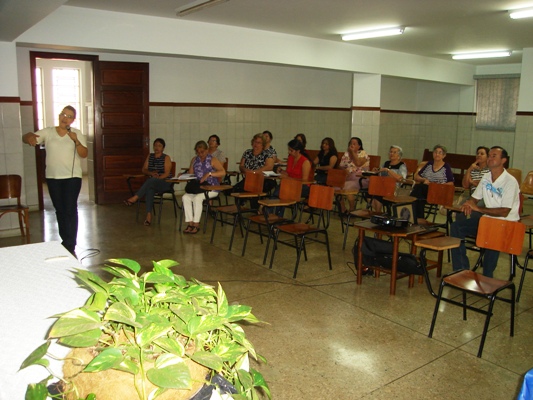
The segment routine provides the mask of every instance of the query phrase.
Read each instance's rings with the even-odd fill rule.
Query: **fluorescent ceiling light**
[[[455,54],[451,57],[455,60],[469,59],[490,58],[509,57],[513,52],[509,50],[499,50],[497,51],[483,52],[465,53]]]
[[[519,9],[511,11],[509,11],[509,14],[510,18],[515,19],[526,18],[533,17],[533,8],[528,8],[524,9]]]
[[[182,17],[191,13],[196,12],[215,5],[219,3],[225,2],[229,0],[198,0],[181,7],[180,7],[175,10],[178,17]]]
[[[396,35],[403,34],[405,27],[393,27],[391,28],[387,28],[371,30],[355,32],[351,33],[343,34],[342,36],[342,40],[346,41],[363,39],[368,38],[372,38],[379,37]]]

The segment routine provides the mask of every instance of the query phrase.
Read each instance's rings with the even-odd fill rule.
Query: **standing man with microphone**
[[[88,151],[85,138],[79,130],[70,127],[76,117],[76,110],[68,104],[59,115],[59,125],[55,127],[44,128],[34,133],[29,132],[23,136],[23,142],[33,146],[44,143],[46,147],[46,180],[50,196],[56,212],[59,233],[62,240],[62,245],[72,254],[76,257],[75,250],[77,238],[78,220],[77,200],[81,189],[82,177],[81,159],[87,157]]]

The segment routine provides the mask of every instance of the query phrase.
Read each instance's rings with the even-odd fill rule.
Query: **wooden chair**
[[[30,243],[29,211],[29,207],[21,203],[22,180],[20,175],[0,175],[0,199],[4,204],[0,205],[0,218],[7,214],[13,213],[17,213],[21,235],[26,238],[26,243]],[[16,199],[16,204],[12,204],[12,199]]]
[[[406,179],[414,179],[414,174],[417,170],[418,166],[418,160],[414,159],[410,159],[402,158],[402,160],[406,166],[407,170],[407,174]]]
[[[320,210],[320,214],[316,225],[300,223],[288,223],[278,224],[273,226],[273,236],[274,240],[271,258],[269,268],[272,268],[278,243],[281,243],[295,248],[297,254],[293,278],[296,278],[302,251],[304,252],[305,261],[307,257],[305,245],[306,240],[321,243],[326,245],[329,267],[330,271],[332,268],[331,259],[327,229],[328,229],[330,220],[330,212],[333,207],[334,188],[321,185],[311,185],[309,199],[309,206],[316,210]],[[293,236],[294,240],[294,244],[291,242],[279,242],[279,233]],[[319,234],[324,235],[324,241],[320,240],[317,236]]]
[[[272,233],[273,227],[280,223],[287,221],[287,219],[279,216],[274,213],[269,213],[268,208],[277,206],[284,207],[291,207],[293,211],[292,214],[292,219],[296,218],[297,203],[301,200],[302,181],[289,178],[281,179],[279,197],[278,199],[260,199],[259,203],[263,208],[262,214],[252,215],[249,217],[244,217],[245,225],[245,236],[241,255],[244,256],[248,239],[249,233],[257,233],[260,237],[261,243],[263,243],[263,235],[262,228],[265,228],[267,238],[267,243],[263,259],[263,264],[265,264],[269,249],[270,242],[272,238]],[[257,230],[251,229],[253,223],[257,226]]]
[[[243,214],[248,213],[253,213],[257,214],[257,209],[246,208],[241,204],[245,201],[267,195],[263,191],[264,177],[264,173],[247,172],[245,176],[244,187],[244,192],[240,193],[231,193],[231,195],[235,200],[234,204],[230,205],[215,207],[211,208],[214,213],[214,217],[213,226],[210,243],[213,244],[217,222],[226,223],[228,217],[232,219],[232,231],[228,250],[231,251],[236,227],[241,223]],[[241,235],[242,233],[242,224],[241,226]]]
[[[390,197],[394,195],[396,184],[395,179],[387,176],[370,176],[369,178],[368,195],[372,198],[373,196]],[[363,210],[356,210],[349,213],[343,222],[344,228],[343,250],[345,249],[349,227],[354,225],[351,221],[352,218],[357,218],[366,219],[370,218],[374,215],[383,214],[381,213],[377,213],[371,210],[371,201],[367,201],[367,209]]]
[[[522,172],[520,169],[512,168],[506,168],[507,172],[512,175],[516,179],[519,184],[521,184],[522,180]]]
[[[520,188],[520,192],[527,198],[533,198],[533,171],[529,171],[527,175],[523,182],[521,183]]]
[[[381,156],[375,155],[369,155],[369,170],[372,171],[376,168],[380,168],[381,164]]]
[[[509,221],[484,216],[480,220],[476,243],[478,247],[507,253],[511,255],[511,271],[509,281],[486,277],[471,270],[459,270],[444,276],[441,281],[428,337],[432,337],[441,301],[463,307],[463,320],[466,320],[467,309],[486,315],[484,327],[477,356],[481,357],[495,301],[497,299],[511,304],[510,327],[510,336],[514,336],[515,290],[515,286],[511,279],[515,274],[516,256],[522,253],[523,242],[525,234],[525,225],[519,222]],[[474,307],[475,303],[467,304],[467,294],[489,299],[489,304],[487,310]],[[443,297],[443,290],[446,286],[462,291],[462,301],[458,301],[451,298]],[[500,293],[506,289],[510,290],[511,294],[510,298],[499,297]],[[482,250],[480,258],[484,255]]]

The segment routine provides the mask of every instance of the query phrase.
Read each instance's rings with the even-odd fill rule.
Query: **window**
[[[518,104],[518,99],[520,79],[517,77],[507,77],[503,78],[499,77],[478,77],[476,81],[476,129],[487,130],[515,131],[516,125],[516,115]]]

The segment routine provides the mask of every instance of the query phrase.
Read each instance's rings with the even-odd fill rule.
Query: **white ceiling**
[[[230,0],[180,18],[176,17],[175,9],[193,1],[186,0],[0,0],[0,40],[12,41],[30,27],[62,4],[71,6],[219,24],[265,30],[341,42],[340,34],[352,31],[371,29],[382,26],[406,26],[404,35],[382,38],[368,39],[351,42],[356,44],[436,58],[451,60],[450,53],[499,49],[509,49],[514,51],[513,56],[503,59],[481,60],[468,60],[460,61],[478,65],[490,64],[521,63],[523,48],[533,47],[533,19],[513,20],[509,18],[507,11],[515,8],[533,7],[533,0],[329,0]]]

